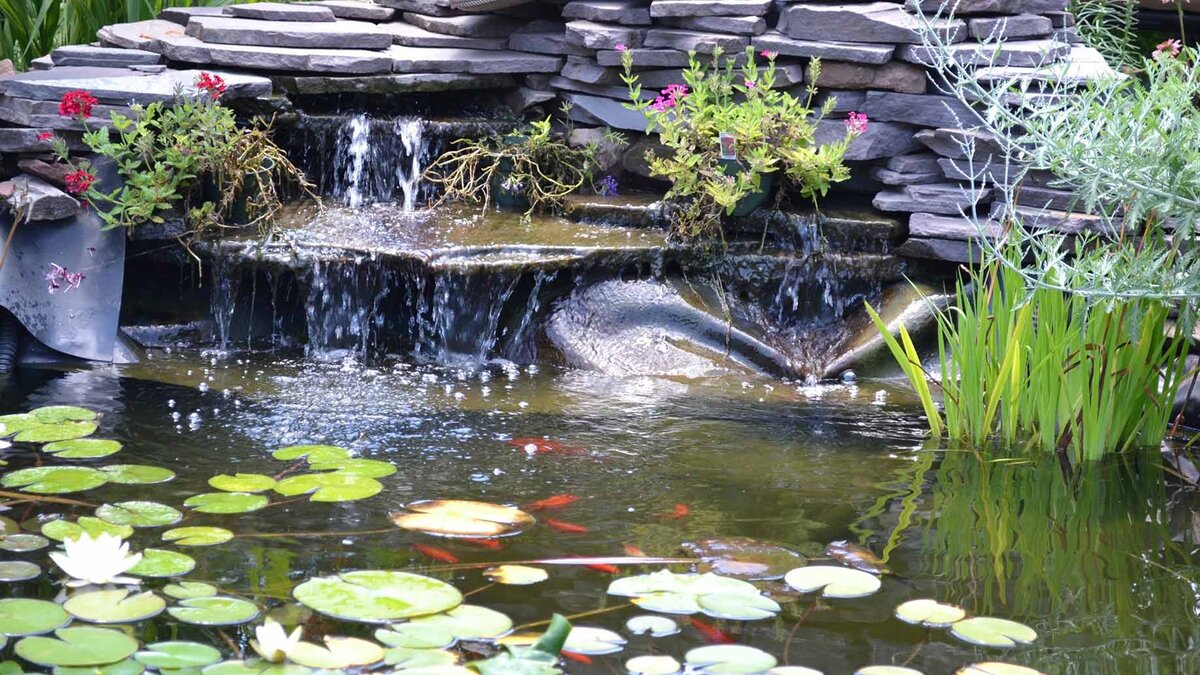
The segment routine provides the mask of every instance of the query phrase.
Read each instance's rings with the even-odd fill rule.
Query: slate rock
[[[76,170],[74,166],[61,162],[48,162],[34,158],[23,158],[18,161],[17,165],[19,170],[24,173],[38,178],[61,189],[66,189],[66,176]]]
[[[462,37],[431,32],[414,25],[401,22],[381,24],[381,28],[391,34],[393,44],[412,47],[435,47],[492,50],[504,50],[509,47],[509,38],[480,38]]]
[[[666,17],[661,19],[656,23],[665,26],[695,31],[753,36],[762,34],[766,31],[767,23],[763,17],[736,17],[716,16],[714,17]]]
[[[64,117],[58,114],[58,100],[38,100],[4,95],[0,100],[0,120],[25,127],[40,127],[63,131],[85,131],[85,125],[75,118]],[[122,105],[115,106],[104,104],[93,106],[92,116],[87,119],[86,129],[93,129],[104,127],[111,127],[111,113],[115,112],[131,117],[130,109]],[[44,152],[49,148],[44,145],[38,149]],[[29,70],[25,75],[40,72]]]
[[[1050,20],[1053,28],[1060,28],[1073,27],[1077,24],[1074,16],[1069,12],[1063,11],[1061,12],[1044,12],[1041,14]]]
[[[37,177],[26,175],[20,175],[12,180],[13,194],[5,201],[12,213],[22,215],[28,222],[41,222],[58,220],[75,215],[81,204],[73,197]]]
[[[525,22],[492,14],[468,15],[444,17],[434,17],[405,11],[404,20],[427,31],[462,37],[485,38],[507,37],[524,25]]]
[[[225,8],[220,6],[201,6],[199,7],[171,7],[165,8],[155,17],[159,20],[166,21],[177,24],[185,27],[193,16],[226,16]]]
[[[1079,195],[1071,191],[1030,185],[1022,185],[1016,196],[1015,203],[1039,209],[1045,209],[1069,212],[1081,212],[1086,211],[1085,205],[1081,202]]]
[[[884,64],[890,60],[895,50],[895,44],[874,44],[817,40],[802,40],[789,37],[774,31],[769,31],[753,39],[756,51],[772,51],[784,56],[793,56],[807,58],[816,58],[871,64]]]
[[[968,156],[964,144],[972,148],[974,160],[988,161],[993,157],[1000,159],[1005,154],[992,133],[980,130],[966,130],[958,128],[938,128],[919,131],[916,135],[917,140],[940,156],[955,159],[964,159]]]
[[[645,40],[642,46],[649,48],[665,48],[678,50],[686,52],[693,51],[699,53],[712,54],[717,47],[727,53],[740,52],[749,45],[749,38],[743,36],[672,29],[661,29],[655,28],[647,31]]]
[[[500,74],[489,75],[454,73],[426,73],[415,74],[310,76],[281,77],[277,79],[278,85],[289,93],[304,95],[349,94],[367,94],[382,95],[469,90],[510,89],[517,85],[512,76]]]
[[[977,224],[974,220],[961,215],[949,216],[920,212],[912,214],[909,223],[909,235],[915,237],[967,241],[983,236],[992,239],[999,237],[1001,233],[1001,225],[990,219]]]
[[[330,8],[303,3],[292,3],[260,2],[259,3],[231,5],[225,8],[227,14],[239,18],[273,21],[319,22],[331,22],[337,20]]]
[[[645,28],[631,27],[598,23],[590,21],[576,20],[567,23],[565,28],[568,41],[594,50],[607,49],[614,49],[618,45],[624,45],[628,48],[637,48],[642,46],[647,32]]]
[[[686,67],[689,63],[689,57],[686,51],[670,49],[658,49],[632,48],[627,51],[632,55],[634,68],[651,68]],[[607,67],[622,67],[622,52],[615,50],[600,50],[595,53],[596,60],[599,65]]]
[[[629,100],[629,95],[627,87],[590,84],[568,79],[560,76],[551,76],[547,84],[550,89],[563,92],[576,92],[624,102]],[[657,92],[652,88],[646,88],[642,93],[642,98],[648,100],[655,98]]]
[[[765,16],[772,5],[772,0],[652,0],[650,7],[650,15],[655,18],[672,17],[754,16]]]
[[[62,67],[48,73],[23,73],[12,80],[8,92],[9,96],[48,101],[58,101],[68,91],[85,89],[102,102],[133,103],[147,104],[156,101],[169,101],[174,98],[177,87],[182,87],[185,94],[199,95],[194,86],[200,70],[176,70],[155,74],[144,74],[124,69],[115,69],[80,67]],[[230,99],[264,97],[271,95],[271,81],[260,76],[235,73],[219,72],[228,87],[223,97]]]
[[[882,167],[877,167],[872,170],[871,175],[882,184],[890,186],[902,186],[943,182],[946,178],[940,170],[932,172],[902,172]]]
[[[644,71],[637,73],[639,82],[644,86],[659,89],[664,88],[671,84],[683,83],[682,70],[676,69],[658,70]],[[775,68],[773,88],[784,89],[802,84],[805,80],[804,67],[797,64],[782,65]],[[760,66],[759,72],[764,74],[768,68]]]
[[[911,237],[893,250],[895,254],[903,257],[929,259],[959,264],[973,262],[978,263],[982,258],[982,251],[977,245],[969,241],[928,238]]]
[[[992,190],[986,189],[973,191],[958,183],[939,183],[922,185],[909,185],[900,190],[886,190],[877,194],[872,203],[878,210],[894,212],[925,212],[944,215],[961,215],[969,212],[973,204],[986,204],[992,200]]]
[[[549,56],[508,51],[492,51],[444,48],[421,48],[394,46],[388,53],[392,59],[394,73],[459,73],[482,74],[543,73],[558,73],[563,65],[562,59]]]
[[[581,122],[605,125],[615,129],[645,133],[648,122],[642,113],[624,108],[624,101],[578,93],[567,93],[562,97],[572,105],[571,110],[571,118]]]
[[[950,5],[955,16],[961,16],[983,14],[998,14],[1017,15],[1023,12],[1039,13],[1032,9],[1028,8],[1029,0],[954,0]],[[909,12],[915,13],[919,11],[931,17],[941,9],[946,3],[942,0],[906,0],[905,7]]]
[[[208,44],[190,36],[160,38],[158,42],[162,54],[173,61],[195,64],[236,67],[258,70],[315,73],[369,74],[391,72],[392,60],[386,52],[348,49],[314,49]],[[391,38],[386,33],[382,33],[390,44]]]
[[[989,185],[1010,185],[1019,175],[1021,168],[1017,166],[1007,166],[1000,162],[995,163],[961,159],[942,158],[938,162],[946,178],[967,182],[985,183]]]
[[[310,4],[328,8],[334,16],[340,19],[359,20],[375,22],[382,22],[391,21],[397,12],[394,8],[384,7],[374,3],[362,0],[316,0]]]
[[[447,0],[376,0],[377,3],[385,7],[392,8],[400,12],[411,12],[427,16],[450,17],[464,13],[454,10]]]
[[[15,76],[16,72],[15,67],[11,59],[4,58],[6,59],[0,59],[0,79],[7,79]]]
[[[71,66],[91,66],[100,67],[123,68],[134,65],[150,65],[159,64],[162,60],[160,55],[154,52],[132,49],[97,47],[86,45],[71,45],[56,48],[51,54],[56,67]]]
[[[1016,206],[1006,210],[1000,203],[993,206],[993,214],[1004,211],[1020,222],[1022,226],[1029,230],[1045,230],[1065,234],[1081,234],[1087,232],[1095,232],[1099,233],[1112,232],[1115,228],[1114,224],[1108,223],[1099,215],[1085,214],[1026,206]]]
[[[48,152],[50,148],[49,142],[38,139],[38,135],[53,130],[49,128],[18,128],[6,127],[0,129],[0,153],[35,153]],[[67,140],[69,149],[79,150],[84,147],[77,134],[58,132],[58,136]]]
[[[900,62],[892,62],[878,66],[846,62],[821,60],[819,77],[814,83],[821,87],[843,89],[879,89],[914,94],[922,94],[926,91],[927,79],[926,71],[922,67]],[[810,65],[809,81],[812,81]]]
[[[592,62],[573,61],[570,56],[561,71],[562,77],[584,83],[596,85],[622,85],[621,70],[616,68],[607,68],[599,66]]]
[[[505,93],[504,102],[514,113],[519,113],[535,106],[554,100],[557,96],[556,92],[535,89],[528,87],[517,87],[512,91]]]
[[[657,135],[642,136],[626,149],[622,158],[622,166],[628,172],[644,178],[660,180],[651,174],[647,157],[648,152],[656,156],[669,156],[671,150],[660,142]]]
[[[822,110],[830,98],[834,99],[830,112],[843,116],[847,113],[863,110],[866,98],[866,92],[853,90],[820,90],[814,100],[813,110]],[[800,98],[808,96],[805,90],[798,89],[791,92],[793,96]]]
[[[995,46],[968,43],[949,46],[950,56],[958,63],[973,66],[1036,67],[1055,63],[1065,58],[1070,54],[1071,46],[1062,42],[1051,39],[1039,39],[1035,40],[1010,40]],[[911,45],[901,45],[896,52],[897,59],[921,65],[935,65],[935,56],[925,46]]]
[[[793,38],[812,40],[825,40],[832,36],[841,41],[877,43],[920,44],[922,40],[918,29],[921,25],[919,20],[895,4],[888,2],[870,2],[855,4],[818,5],[814,4],[792,4],[782,11],[786,28],[783,32]],[[940,34],[954,42],[960,42],[967,37],[966,24],[959,19],[937,19],[932,23]]]
[[[897,156],[889,159],[886,165],[888,169],[899,172],[941,172],[941,167],[938,162],[940,158],[937,154],[929,152],[921,152]]]
[[[181,25],[171,21],[158,19],[145,21],[110,25],[99,29],[97,36],[102,46],[144,50],[162,54],[158,39],[165,37],[183,37],[186,29]]]
[[[872,121],[899,122],[928,127],[954,127],[969,126],[978,119],[975,113],[956,98],[938,95],[920,95],[900,93],[871,91],[867,95],[862,110]]]
[[[574,19],[605,23],[612,23],[635,26],[651,25],[651,17],[649,8],[636,0],[572,0],[563,6],[561,16],[565,19]]]
[[[48,54],[43,56],[30,60],[29,67],[31,71],[42,71],[49,70],[55,67],[54,63],[51,56]]]
[[[913,137],[914,129],[906,125],[872,121],[868,126],[868,130],[852,141],[845,156],[846,160],[859,161],[883,159],[911,152],[919,148],[919,144]],[[818,145],[839,141],[845,137],[846,127],[843,120],[823,119],[818,122],[815,138]]]
[[[564,26],[560,25],[557,30],[540,29],[514,32],[508,40],[508,46],[511,50],[550,55],[569,55],[590,56],[593,51],[581,45],[576,44],[567,38]]]
[[[1023,38],[1047,36],[1053,31],[1054,27],[1050,18],[1031,14],[1020,14],[1015,16],[972,18],[968,20],[968,31],[971,37],[978,39],[998,39],[1009,40]]]
[[[390,35],[372,23],[345,21],[316,22],[280,21],[263,21],[221,16],[194,16],[189,22],[185,30],[186,34],[209,44],[219,44],[249,47],[274,47],[316,49],[378,50],[388,49],[392,43]]]

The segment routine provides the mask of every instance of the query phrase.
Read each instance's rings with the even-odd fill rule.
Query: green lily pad
[[[1040,671],[1024,666],[999,662],[981,662],[966,666],[956,672],[956,675],[1046,675]]]
[[[19,533],[21,529],[19,524],[12,519],[4,516],[0,516],[0,535],[10,535]]]
[[[680,671],[682,666],[674,657],[662,655],[657,656],[651,655],[644,655],[628,659],[625,664],[626,671],[634,675],[671,675]]]
[[[766,597],[751,583],[710,573],[700,574],[676,574],[664,569],[654,573],[621,578],[612,582],[607,590],[609,594],[632,597],[635,604],[647,610],[675,614],[690,614],[702,612],[716,618],[735,618],[742,620],[769,618],[779,611],[779,605]]]
[[[437,627],[448,632],[457,639],[470,640],[493,639],[506,634],[513,629],[513,621],[504,614],[484,607],[462,604],[444,613],[416,618],[410,621],[408,625]]]
[[[329,473],[302,474],[281,480],[273,489],[277,493],[284,496],[295,496],[310,493],[310,501],[319,502],[339,502],[359,500],[373,496],[383,490],[382,484],[372,478],[337,471]]]
[[[220,651],[210,646],[194,642],[178,641],[168,641],[148,644],[145,649],[136,653],[133,658],[146,666],[160,670],[176,670],[186,668],[200,668],[220,662],[221,658]]]
[[[855,675],[923,675],[920,671],[902,666],[882,665],[873,665],[862,668],[855,671]]]
[[[208,484],[215,489],[228,492],[253,493],[262,492],[270,489],[275,486],[276,480],[269,476],[259,474],[243,473],[239,473],[232,475],[218,475],[208,479]]]
[[[246,600],[220,596],[191,598],[180,601],[178,606],[169,608],[168,613],[175,618],[186,623],[209,626],[235,625],[249,622],[258,616],[259,610],[257,606]]]
[[[233,532],[223,528],[204,526],[193,526],[170,529],[162,534],[162,540],[183,546],[205,546],[221,544],[234,538]]]
[[[931,599],[920,599],[904,602],[895,609],[895,615],[901,620],[911,624],[923,625],[934,628],[943,628],[961,620],[966,616],[966,612],[961,608],[953,605],[944,604]]]
[[[697,596],[696,600],[703,613],[714,618],[743,621],[765,619],[770,618],[780,611],[780,606],[772,600],[764,596],[753,596],[742,594],[708,594]]]
[[[182,581],[175,583],[166,585],[162,590],[168,596],[180,600],[209,597],[217,595],[218,591],[217,587],[203,582]]]
[[[348,459],[350,455],[349,450],[338,446],[324,445],[297,445],[279,449],[272,453],[273,458],[287,461],[305,458],[310,462],[330,462]]]
[[[323,646],[308,642],[299,642],[288,656],[289,660],[300,665],[326,670],[368,666],[384,660],[384,649],[378,645],[362,639],[347,637],[325,637]]]
[[[113,465],[99,468],[108,476],[108,482],[119,484],[133,484],[138,485],[163,483],[174,479],[176,474],[172,471],[164,468],[146,465],[128,464],[124,465]]]
[[[664,637],[674,635],[680,632],[678,624],[670,618],[654,615],[639,615],[629,619],[625,624],[626,630],[635,635],[647,634],[653,637]]]
[[[58,666],[53,668],[52,675],[139,675],[145,671],[145,667],[133,659],[126,659],[116,663],[97,666],[79,667],[72,667]]]
[[[228,661],[208,666],[201,671],[202,675],[311,675],[314,671],[305,667],[287,663],[276,664],[257,659],[251,659],[244,661]]]
[[[96,431],[97,425],[91,422],[63,422],[54,424],[37,424],[29,427],[19,432],[13,437],[16,442],[36,443],[46,443],[70,440],[82,438],[90,435]]]
[[[793,588],[803,593],[821,591],[824,597],[835,598],[859,598],[873,594],[881,588],[881,582],[877,576],[857,570],[838,566],[830,566],[812,565],[791,570],[784,577],[785,582]]]
[[[441,667],[451,666],[457,662],[457,656],[452,652],[436,649],[414,649],[402,647],[398,647],[385,650],[385,664],[396,667],[398,671],[408,671],[414,669],[433,669]]]
[[[375,478],[390,476],[397,472],[397,467],[389,462],[369,459],[354,458],[345,460],[323,461],[314,461],[310,459],[309,468],[314,471],[337,471],[344,474],[351,474],[364,477]]]
[[[19,488],[27,492],[39,494],[58,494],[85,491],[105,484],[108,480],[107,475],[93,468],[66,466],[57,466],[53,467],[35,467],[18,470],[0,477],[0,485],[7,488]]]
[[[88,422],[98,418],[98,413],[89,409],[76,406],[45,406],[30,411],[29,415],[41,424],[57,424],[65,422]]]
[[[95,538],[104,532],[123,539],[130,537],[133,533],[133,528],[125,525],[116,525],[92,516],[81,516],[74,522],[60,519],[49,522],[41,526],[41,534],[57,541],[64,541],[68,539],[76,539],[85,533]]]
[[[583,626],[573,626],[563,646],[564,651],[587,655],[604,655],[618,652],[624,649],[627,640],[616,632],[603,628]]]
[[[134,527],[159,527],[173,524],[182,519],[183,514],[172,507],[155,502],[147,501],[128,501],[114,504],[104,504],[96,509],[96,516],[109,523]]]
[[[53,442],[43,446],[42,451],[46,453],[52,454],[61,459],[89,459],[105,457],[119,452],[123,445],[116,440],[93,439],[85,438]]]
[[[238,492],[221,492],[219,493],[207,493],[196,495],[187,499],[184,505],[198,512],[217,514],[226,514],[245,513],[258,510],[266,506],[269,502],[268,496]]]
[[[815,669],[799,666],[777,666],[765,672],[768,675],[824,675],[823,672]]]
[[[57,603],[41,600],[21,598],[0,599],[0,635],[12,637],[43,634],[64,626],[70,621],[71,615]]]
[[[36,578],[40,575],[42,570],[37,564],[26,561],[0,561],[0,582],[17,582],[24,581]]]
[[[68,599],[63,605],[66,610],[78,618],[94,623],[130,623],[157,616],[165,609],[166,603],[162,598],[149,591],[130,596],[128,589],[122,589],[92,591],[76,595]]]
[[[41,424],[32,414],[13,414],[0,416],[0,427],[4,430],[0,431],[0,436],[7,437],[34,426]]]
[[[442,649],[453,645],[456,641],[456,637],[448,628],[432,624],[401,623],[394,625],[389,629],[377,629],[374,634],[375,639],[388,647],[400,647],[410,649]]]
[[[1036,641],[1037,633],[1032,628],[1014,621],[990,617],[974,617],[954,623],[951,627],[951,634],[963,641],[976,645],[992,647],[1010,647],[1020,644],[1028,644]]]
[[[70,627],[55,630],[56,637],[26,637],[16,643],[15,652],[24,659],[42,666],[94,666],[114,663],[124,660],[137,651],[138,644],[136,640],[117,630],[92,627]]]
[[[777,662],[775,657],[759,649],[742,645],[712,645],[689,650],[685,657],[686,665],[706,673],[737,673],[746,674],[764,672],[776,666]]]
[[[0,550],[18,553],[29,552],[39,550],[49,545],[49,540],[42,536],[34,534],[11,534],[7,535],[0,535]]]
[[[181,576],[191,571],[195,566],[195,560],[186,554],[173,551],[158,549],[145,549],[142,553],[142,560],[127,572],[132,575],[146,577],[170,577]]]
[[[645,610],[670,614],[686,615],[700,613],[702,609],[697,602],[697,596],[683,593],[659,593],[632,598],[632,603]]]
[[[297,586],[292,593],[299,602],[316,611],[340,619],[373,623],[381,623],[447,611],[462,603],[463,595],[452,586],[436,579],[406,572],[375,570],[348,572],[333,576],[312,578]]]
[[[483,574],[496,583],[508,585],[529,585],[538,583],[547,580],[549,576],[545,569],[520,565],[501,565],[486,569]]]

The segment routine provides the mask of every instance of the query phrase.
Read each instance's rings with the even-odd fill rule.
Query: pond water
[[[606,592],[612,571],[576,565],[548,566],[549,580],[530,586],[493,585],[482,574],[485,563],[579,556],[679,556],[682,542],[747,536],[819,558],[830,541],[851,540],[884,555],[891,570],[878,593],[858,599],[815,599],[773,581],[761,584],[782,607],[774,618],[728,622],[704,616],[673,616],[682,633],[664,638],[633,637],[620,653],[565,661],[567,672],[623,672],[626,659],[647,653],[675,655],[724,637],[831,675],[873,664],[905,664],[928,674],[951,673],[970,662],[1007,660],[1050,673],[1196,673],[1200,635],[1196,556],[1200,507],[1193,495],[1169,489],[1156,452],[1086,470],[1068,483],[1055,463],[983,462],[970,452],[925,448],[919,408],[901,390],[878,384],[800,386],[776,380],[740,378],[681,381],[496,364],[464,370],[395,361],[324,363],[281,355],[219,354],[156,349],[141,365],[17,373],[2,390],[3,412],[17,413],[48,405],[77,404],[102,413],[95,437],[119,440],[124,449],[103,459],[60,460],[19,442],[4,454],[6,474],[27,466],[142,464],[171,469],[176,479],[152,485],[108,485],[60,496],[94,505],[148,499],[182,510],[182,525],[225,527],[234,539],[216,546],[184,547],[161,541],[165,527],[138,528],[130,539],[134,550],[153,548],[185,552],[197,565],[181,579],[206,582],[304,630],[306,641],[333,634],[370,638],[376,626],[339,620],[306,610],[291,599],[292,588],[310,578],[358,569],[425,571],[469,594],[467,601],[511,616],[519,632],[539,632],[552,613],[582,616],[575,623],[621,631],[628,618],[648,612]],[[304,443],[339,444],[357,456],[391,463],[399,470],[378,479],[383,491],[366,499],[332,503],[266,493],[271,505],[250,514],[203,514],[182,506],[193,495],[216,492],[206,481],[217,474],[295,475],[304,466],[271,458],[272,450]],[[463,499],[528,506],[559,494],[579,499],[558,508],[533,511],[538,524],[488,546],[398,529],[388,515],[424,499]],[[1034,644],[1006,650],[973,647],[940,630],[907,625],[892,616],[898,603],[924,597],[960,605],[969,613],[1024,622],[1040,634]],[[225,659],[236,659],[262,619],[217,629],[181,623],[165,613],[128,628],[140,641],[190,640],[218,647]],[[0,584],[0,597],[61,599],[60,573],[42,551],[0,552],[0,559],[33,561],[44,568],[36,580]],[[6,492],[4,515],[33,532],[54,517],[92,516],[93,507],[21,500]],[[664,565],[621,566],[619,577],[653,571]],[[157,593],[174,579],[147,578],[142,586]],[[463,642],[462,652],[473,659],[483,647]],[[444,570],[451,558],[477,567]],[[15,637],[0,654],[13,660]],[[88,672],[130,672],[108,667]]]

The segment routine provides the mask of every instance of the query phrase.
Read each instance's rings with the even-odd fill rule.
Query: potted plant
[[[805,197],[815,199],[826,194],[831,184],[850,177],[842,159],[851,141],[866,131],[866,116],[851,112],[844,136],[837,141],[818,145],[815,138],[818,122],[836,103],[831,97],[819,113],[811,110],[816,87],[809,86],[804,102],[786,91],[775,89],[775,53],[765,51],[758,55],[766,61],[762,67],[751,49],[740,67],[733,58],[722,59],[722,51],[714,51],[711,65],[704,65],[691,53],[689,66],[683,73],[683,82],[667,86],[654,99],[644,98],[633,67],[632,53],[623,49],[624,80],[628,86],[631,102],[626,106],[645,115],[650,133],[657,133],[667,154],[646,153],[651,174],[669,180],[672,185],[665,198],[682,206],[673,228],[686,236],[698,236],[719,225],[723,217],[747,215],[769,201],[777,187],[794,187]],[[811,66],[814,80],[821,64],[815,58]]]

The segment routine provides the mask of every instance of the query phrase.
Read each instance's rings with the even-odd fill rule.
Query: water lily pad
[[[162,540],[183,546],[205,546],[221,544],[234,538],[233,532],[223,528],[204,526],[193,526],[172,529],[162,533]]]
[[[19,533],[21,528],[17,522],[10,518],[4,516],[0,516],[0,535],[10,535]]]
[[[24,659],[43,666],[94,666],[114,663],[124,660],[137,651],[138,644],[136,640],[117,630],[92,627],[69,627],[56,630],[55,637],[26,637],[16,643],[15,652]]]
[[[803,593],[821,591],[824,597],[835,598],[861,598],[872,594],[880,589],[881,583],[878,577],[862,571],[836,566],[813,565],[792,570],[785,575],[785,582],[793,588]]]
[[[710,573],[698,574],[677,574],[664,569],[653,573],[620,578],[609,584],[608,594],[633,597],[635,604],[647,610],[675,614],[690,614],[702,612],[717,618],[740,618],[744,620],[770,617],[780,610],[778,605],[761,594],[758,588],[746,581],[724,577]],[[701,600],[712,595],[706,603]]]
[[[805,557],[799,553],[777,545],[746,538],[709,539],[681,544],[681,549],[691,556],[701,559],[705,563],[697,567],[699,571],[711,571],[721,575],[753,580],[779,579],[788,571],[807,562]]]
[[[172,471],[164,468],[146,465],[127,464],[123,465],[113,465],[99,468],[107,475],[109,482],[120,484],[131,484],[138,485],[163,483],[174,479],[176,474]]]
[[[183,581],[166,585],[162,590],[168,596],[180,600],[209,597],[217,595],[218,589],[214,586],[203,582]]]
[[[923,675],[921,671],[906,667],[887,665],[873,665],[861,668],[855,671],[855,675]]]
[[[385,653],[385,664],[396,667],[398,672],[409,672],[414,669],[433,669],[457,664],[458,658],[453,652],[437,649],[414,649],[402,647],[388,649]]]
[[[0,485],[7,488],[19,488],[27,492],[39,494],[58,494],[85,491],[105,484],[109,478],[102,472],[88,467],[57,466],[53,467],[35,467],[23,469],[6,474],[0,478]]]
[[[673,635],[680,632],[678,624],[670,618],[653,615],[639,615],[629,619],[625,625],[626,630],[635,635],[643,635],[647,634],[653,637],[664,637]]]
[[[183,504],[196,511],[204,513],[222,514],[246,513],[261,509],[269,503],[268,496],[238,492],[207,493],[196,495],[187,499]]]
[[[563,650],[586,655],[601,655],[615,653],[621,651],[627,642],[625,638],[616,632],[603,628],[583,626],[573,626],[563,646]]]
[[[142,560],[127,572],[132,575],[146,577],[170,577],[181,576],[191,571],[195,566],[195,560],[186,554],[173,551],[158,549],[145,549],[142,553]]]
[[[54,424],[37,424],[26,428],[15,435],[14,440],[18,442],[35,443],[46,443],[77,439],[89,436],[97,430],[97,424],[90,422],[63,422]]]
[[[545,581],[549,576],[545,569],[521,565],[500,565],[485,570],[484,575],[496,583],[508,585],[530,585]]]
[[[168,613],[175,618],[186,623],[208,626],[234,625],[249,622],[258,616],[259,610],[255,604],[245,600],[220,596],[212,597],[197,597],[181,600],[178,606],[168,608]]]
[[[323,462],[343,460],[350,457],[349,450],[338,446],[324,445],[297,445],[279,449],[272,453],[273,458],[287,461],[305,458],[310,462]]]
[[[0,535],[0,550],[18,553],[29,552],[39,550],[49,545],[49,540],[45,537],[34,534],[11,534],[7,535]]]
[[[255,493],[269,490],[275,486],[276,480],[270,476],[248,473],[239,473],[232,475],[218,475],[209,479],[208,484],[215,489],[228,492]]]
[[[162,598],[149,591],[130,596],[128,589],[121,588],[113,590],[99,590],[78,594],[68,599],[64,604],[64,608],[73,615],[83,620],[94,623],[125,623],[134,622],[157,616],[165,609],[166,603]]]
[[[147,501],[128,501],[114,504],[104,504],[96,509],[96,516],[109,523],[134,527],[159,527],[173,524],[182,519],[183,513],[169,506],[155,502]]]
[[[74,667],[57,666],[53,668],[52,675],[140,675],[145,671],[145,667],[136,661],[128,658],[112,664],[107,664],[98,666]]]
[[[690,667],[706,673],[759,673],[773,668],[777,662],[775,657],[759,649],[742,645],[711,645],[690,650],[685,657],[686,664]]]
[[[429,534],[451,537],[494,537],[514,534],[534,524],[535,518],[515,507],[467,500],[426,500],[409,504],[406,508],[413,513],[395,513],[390,516],[393,523],[403,529],[419,531]]]
[[[646,610],[670,614],[687,615],[699,613],[703,611],[697,601],[697,596],[683,593],[657,593],[649,595],[634,597],[631,601],[639,607]]]
[[[668,656],[643,655],[629,659],[625,663],[626,670],[635,675],[671,675],[680,671],[682,666],[675,658]]]
[[[753,596],[745,594],[725,594],[718,593],[697,596],[696,600],[703,613],[714,618],[743,621],[765,619],[770,618],[780,611],[780,606],[772,600],[764,596]]]
[[[767,671],[767,675],[824,675],[823,672],[815,669],[799,666],[777,666]]]
[[[308,642],[300,642],[288,656],[289,660],[297,664],[317,669],[343,669],[355,667],[369,666],[383,660],[384,656],[384,649],[378,645],[362,639],[349,637],[325,637],[323,646]]]
[[[200,668],[217,663],[221,660],[220,651],[210,646],[194,642],[178,641],[168,641],[148,644],[144,650],[138,652],[133,656],[137,661],[147,666],[160,670],[176,670],[186,668]]]
[[[94,420],[98,417],[98,413],[83,407],[73,406],[45,406],[30,411],[29,415],[34,418],[37,422],[45,424],[57,424],[70,421],[85,422]]]
[[[919,599],[905,602],[898,606],[895,611],[895,615],[901,620],[911,624],[917,624],[935,628],[943,628],[963,619],[967,614],[962,608],[952,605],[941,603],[931,599]]]
[[[26,561],[0,561],[0,582],[17,582],[24,581],[36,578],[41,575],[41,569],[37,564]]]
[[[373,623],[388,622],[447,611],[462,603],[462,594],[452,586],[436,579],[406,572],[375,570],[348,572],[333,576],[312,578],[296,587],[292,593],[299,602],[316,611],[340,619]]]
[[[0,436],[11,436],[21,431],[37,425],[42,424],[31,414],[26,413],[24,414],[12,414],[0,416]]]
[[[378,478],[392,475],[397,472],[397,467],[389,462],[369,459],[352,458],[350,459],[317,462],[310,459],[309,468],[314,471],[334,471],[372,478]]]
[[[982,646],[997,647],[1010,647],[1020,644],[1028,644],[1036,641],[1037,633],[1033,629],[1023,624],[1011,620],[989,617],[974,617],[954,623],[951,627],[951,634],[968,643]]]
[[[511,631],[513,626],[512,620],[504,614],[484,607],[463,604],[444,613],[415,618],[408,625],[435,627],[447,631],[456,638],[466,640],[491,639],[499,637]]]
[[[277,493],[284,496],[310,495],[310,502],[341,502],[365,499],[379,493],[383,488],[382,484],[372,478],[336,471],[328,473],[303,474],[284,479],[275,485],[273,489]]]
[[[57,541],[64,541],[68,539],[76,539],[85,533],[94,538],[101,534],[106,533],[123,539],[130,537],[133,533],[133,528],[125,525],[116,525],[92,516],[81,516],[74,522],[60,519],[51,521],[41,526],[41,534]]]
[[[64,626],[70,621],[71,615],[57,603],[41,600],[21,598],[0,599],[0,635],[12,637],[43,634]]]
[[[454,644],[458,638],[447,627],[431,624],[402,623],[394,625],[389,629],[379,629],[375,631],[374,637],[388,647],[400,647],[410,649],[443,649]]]
[[[43,446],[42,451],[46,453],[52,454],[61,459],[89,459],[105,457],[121,451],[122,444],[116,440],[90,439],[86,438],[53,442]]]
[[[957,671],[955,675],[1046,675],[1040,671],[1024,666],[999,662],[980,662],[982,663],[971,664]]]
[[[202,675],[311,675],[314,671],[305,667],[287,663],[275,664],[258,659],[251,659],[244,661],[228,661],[208,666],[201,671]]]

